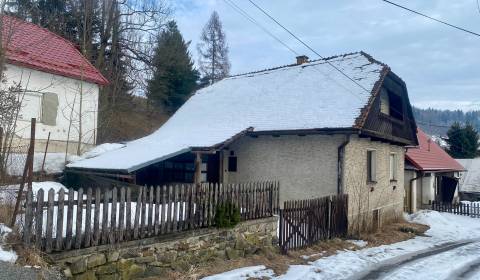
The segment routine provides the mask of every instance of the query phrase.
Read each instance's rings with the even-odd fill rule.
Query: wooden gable
[[[414,118],[405,83],[396,75],[390,70],[386,75],[373,100],[364,123],[361,129],[361,135],[374,138],[378,138],[383,140],[387,140],[396,144],[407,145],[418,145],[416,134],[416,124]]]

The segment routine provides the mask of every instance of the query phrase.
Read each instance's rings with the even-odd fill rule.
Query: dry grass
[[[290,265],[297,264],[307,264],[312,261],[335,254],[340,250],[356,250],[363,249],[346,240],[340,239],[333,239],[317,243],[310,247],[299,250],[291,251],[286,255],[276,253],[255,255],[247,258],[243,258],[235,260],[216,260],[205,265],[192,268],[188,273],[182,273],[171,271],[160,278],[150,278],[154,279],[200,279],[204,277],[243,267],[249,266],[264,265],[268,268],[273,270],[277,276],[285,273]],[[367,247],[373,247],[395,243],[410,239],[416,236],[423,235],[425,231],[430,228],[425,225],[410,223],[403,221],[387,225],[377,232],[364,234],[357,238],[368,241]]]

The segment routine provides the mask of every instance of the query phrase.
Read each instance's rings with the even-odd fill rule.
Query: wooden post
[[[33,172],[34,155],[35,147],[35,139],[36,123],[36,119],[32,117],[31,121],[31,125],[30,142],[30,146],[29,150],[30,156],[29,166],[28,175],[28,190],[32,190]]]
[[[196,155],[195,162],[195,169],[194,178],[194,182],[197,186],[200,185],[201,181],[201,169],[202,163],[201,154],[198,152],[196,152],[195,155]]]
[[[32,190],[33,171],[34,149],[35,139],[35,135],[36,119],[32,117],[31,122],[31,126],[30,145],[28,151],[26,162],[24,168],[22,179],[18,192],[15,206],[10,223],[10,227],[14,226],[16,221],[16,217],[21,202],[25,184],[26,180],[28,183],[28,190]],[[26,179],[28,175],[28,180]]]
[[[51,132],[48,133],[47,141],[44,154],[41,170],[42,174],[44,171],[44,167],[46,159],[46,157],[48,150],[49,143]]]

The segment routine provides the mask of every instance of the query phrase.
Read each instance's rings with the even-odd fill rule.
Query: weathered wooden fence
[[[67,195],[63,189],[57,193],[52,189],[48,191],[46,199],[43,189],[34,195],[31,190],[27,194],[25,206],[25,222],[23,232],[24,243],[28,245],[32,244],[40,250],[47,252],[69,250],[107,244],[113,244],[125,241],[140,239],[183,231],[215,226],[215,217],[217,206],[226,203],[233,203],[240,211],[241,220],[248,220],[269,217],[279,212],[279,185],[275,182],[257,182],[253,183],[224,185],[220,184],[183,185],[148,187],[141,187],[134,192],[130,187],[114,188],[110,190],[88,188],[85,193],[81,187],[77,192],[70,188]]]
[[[348,206],[348,196],[344,193],[343,195],[331,196],[314,199],[289,201],[284,202],[284,208],[280,210],[279,237],[279,245],[282,252],[285,253],[290,249],[295,249],[307,246],[319,241],[333,238],[346,236],[348,228],[347,212]]]
[[[473,218],[480,218],[480,203],[446,203],[434,201],[432,202],[431,203],[431,209],[437,211],[442,212],[446,212],[454,214],[461,215],[469,216]]]

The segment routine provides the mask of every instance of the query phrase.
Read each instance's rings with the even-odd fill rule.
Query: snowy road
[[[477,279],[480,274],[480,254],[480,242],[470,240],[447,245],[432,249],[428,249],[408,256],[402,256],[394,260],[388,260],[385,264],[381,264],[375,269],[370,271],[363,276],[351,278],[355,279],[365,280],[384,279]]]
[[[245,280],[251,277],[281,280],[300,280],[311,279],[316,280],[331,279],[344,280],[387,279],[391,280],[432,279],[438,280],[445,279],[480,279],[480,219],[473,218],[432,211],[422,211],[409,217],[410,221],[429,225],[430,229],[426,232],[426,236],[421,236],[402,242],[354,251],[347,250],[339,251],[334,255],[316,260],[304,265],[291,265],[286,273],[282,275],[275,275],[273,271],[262,265],[253,267],[247,267],[204,278],[204,280]]]

